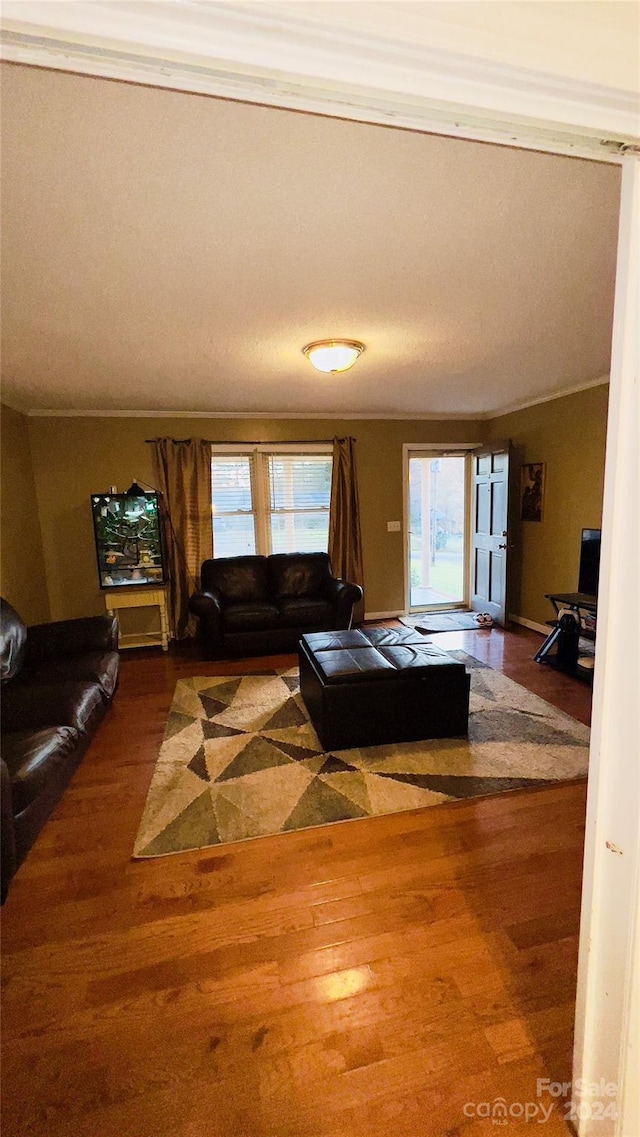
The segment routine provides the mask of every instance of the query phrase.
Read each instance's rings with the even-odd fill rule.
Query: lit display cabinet
[[[100,588],[104,590],[129,587],[162,586],[166,581],[166,561],[161,531],[159,494],[154,491],[146,492],[135,482],[126,493],[104,493],[91,495],[91,503]]]

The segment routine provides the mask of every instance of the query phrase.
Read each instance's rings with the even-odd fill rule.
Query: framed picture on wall
[[[531,463],[521,465],[521,520],[526,521],[533,521],[538,522],[542,521],[545,477],[545,463]]]

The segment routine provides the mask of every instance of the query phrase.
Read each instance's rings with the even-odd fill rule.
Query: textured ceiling
[[[617,167],[18,66],[3,65],[3,388],[6,401],[26,409],[378,414],[485,414],[595,381],[609,370],[620,171]],[[305,342],[328,335],[362,339],[368,348],[352,371],[338,377],[319,376],[300,353]]]

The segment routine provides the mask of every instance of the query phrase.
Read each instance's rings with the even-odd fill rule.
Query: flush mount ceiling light
[[[345,371],[352,367],[358,357],[365,349],[365,345],[358,341],[338,339],[326,339],[312,342],[303,347],[302,351],[316,369],[325,373],[335,373]]]

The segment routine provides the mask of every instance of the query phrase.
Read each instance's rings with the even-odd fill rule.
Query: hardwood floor
[[[532,1132],[521,1118],[526,1103],[552,1103],[536,1096],[536,1078],[570,1079],[585,793],[584,783],[563,785],[329,826],[153,860],[131,862],[130,855],[176,679],[186,675],[242,672],[247,662],[216,664],[148,651],[123,655],[120,691],[73,781],[15,879],[2,914],[4,969],[3,1058],[3,1137],[267,1137],[415,1137],[496,1132],[482,1105],[500,1096],[512,1110],[508,1134]],[[591,690],[581,683],[531,662],[541,638],[521,628],[508,634],[495,630],[439,635],[441,647],[462,647],[587,723]],[[562,1109],[553,1109],[544,1137],[567,1133]],[[258,666],[282,665],[290,656],[260,660]]]

